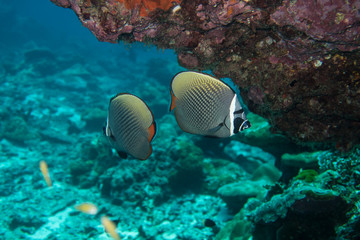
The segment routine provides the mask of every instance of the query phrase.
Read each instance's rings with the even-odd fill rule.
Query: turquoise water
[[[270,233],[281,225],[285,236],[301,223],[304,229],[317,232],[312,239],[329,239],[336,235],[341,239],[357,239],[359,235],[359,149],[355,147],[350,153],[299,146],[282,136],[270,134],[270,124],[264,119],[252,113],[247,114],[253,127],[229,139],[206,138],[185,133],[179,128],[173,114],[168,112],[170,98],[169,85],[174,74],[186,70],[179,66],[174,52],[140,44],[113,44],[99,42],[79,21],[72,11],[57,7],[48,0],[24,1],[2,1],[0,12],[0,51],[0,99],[2,103],[0,107],[0,205],[2,216],[0,223],[0,239],[111,239],[100,222],[101,217],[107,216],[115,223],[120,239],[152,239],[156,240],[187,239],[272,239]],[[120,92],[128,92],[136,95],[145,101],[153,112],[159,131],[153,142],[153,154],[144,162],[133,158],[121,159],[110,147],[103,133],[110,98]],[[94,216],[79,211],[74,207],[86,202],[94,203],[99,210]],[[52,186],[47,185],[39,165],[41,161],[46,162]]]

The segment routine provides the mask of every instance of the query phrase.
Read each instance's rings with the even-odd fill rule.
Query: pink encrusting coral
[[[186,68],[202,70],[209,69],[218,77],[230,77],[241,90],[241,94],[245,102],[251,110],[269,119],[275,130],[279,130],[297,140],[306,141],[325,141],[350,146],[352,142],[359,142],[360,128],[360,69],[359,65],[360,33],[360,0],[321,0],[317,1],[303,0],[184,0],[169,1],[161,0],[144,1],[106,0],[50,0],[60,6],[72,8],[85,27],[89,28],[100,41],[116,42],[121,41],[132,42],[137,41],[155,45],[160,48],[170,48],[176,51],[179,63]]]
[[[320,0],[316,1],[310,0],[299,0],[295,1],[285,0],[281,6],[277,8],[275,12],[271,14],[270,20],[280,26],[290,25],[295,27],[296,29],[305,33],[312,38],[321,41],[333,42],[334,44],[339,43],[340,48],[344,46],[344,43],[349,43],[358,44],[360,36],[360,11],[360,1],[352,0],[347,1],[337,0]]]

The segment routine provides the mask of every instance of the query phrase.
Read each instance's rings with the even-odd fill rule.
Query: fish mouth
[[[240,131],[244,131],[243,130],[251,127],[251,125],[249,121],[247,120],[245,121],[244,121],[240,127]]]

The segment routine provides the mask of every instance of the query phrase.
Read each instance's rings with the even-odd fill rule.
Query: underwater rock
[[[287,166],[302,168],[317,168],[318,166],[319,157],[326,153],[325,151],[318,151],[314,152],[304,152],[297,154],[288,154],[286,153],[281,156],[281,163]]]
[[[177,144],[175,149],[173,149],[171,154],[173,159],[176,163],[175,171],[173,171],[169,177],[169,184],[172,189],[175,193],[182,193],[190,190],[198,192],[203,188],[204,172],[203,170],[204,166],[203,159],[204,161],[203,151],[192,143],[191,142],[179,141]]]
[[[218,189],[217,193],[232,211],[236,214],[242,208],[249,198],[258,198],[260,199],[264,197],[267,191],[263,186],[267,183],[264,181],[253,181],[245,180],[239,182],[228,184]]]
[[[1,130],[0,136],[1,136],[9,140],[11,140],[20,143],[24,143],[24,141],[31,140],[38,138],[39,138],[39,134],[31,129],[23,118],[18,116],[14,116],[4,123],[2,127],[2,132]]]
[[[100,132],[105,125],[106,117],[107,117],[107,113],[106,111],[99,108],[89,108],[91,109],[86,109],[82,115],[81,118],[86,124],[85,126],[87,130],[96,132]]]
[[[267,182],[272,184],[278,181],[280,178],[282,174],[282,172],[272,164],[268,163],[260,165],[252,174],[251,180],[255,181],[262,180],[262,179],[267,181]]]
[[[253,239],[289,239],[289,237],[293,239],[325,239],[336,238],[337,234],[337,227],[345,223],[349,219],[347,213],[349,209],[350,205],[344,196],[346,194],[346,188],[341,188],[337,191],[327,188],[329,182],[336,182],[338,178],[336,174],[315,175],[312,182],[304,179],[295,180],[288,186],[279,191],[274,188],[270,190],[267,197],[262,202],[256,199],[252,199],[247,202],[244,208],[248,219],[254,224]]]
[[[29,67],[30,66],[32,70],[32,73],[40,77],[44,77],[53,75],[60,71],[61,69],[59,65],[58,59],[57,59],[55,54],[50,50],[45,48],[44,49],[38,48],[40,49],[37,48],[29,50],[28,51],[24,53],[24,61],[20,67],[18,68],[21,69],[25,67]]]
[[[148,12],[141,6],[148,6],[113,0],[96,1],[80,0],[52,0],[56,5],[72,9],[78,15],[79,19],[99,40],[115,43],[119,41],[132,42],[138,41],[153,44],[160,48],[176,49],[179,63],[187,68],[201,70],[210,69],[218,77],[230,77],[241,90],[241,96],[251,111],[261,115],[270,121],[274,131],[283,133],[298,142],[320,142],[348,149],[355,143],[360,142],[360,114],[359,89],[360,73],[359,60],[360,37],[359,14],[355,9],[360,9],[359,2],[343,0],[331,1],[288,0],[284,1],[245,1],[241,0],[227,1],[174,1],[174,3],[148,8]]]
[[[72,144],[74,143],[74,139],[68,135],[58,129],[46,128],[46,129],[39,131],[39,133],[43,141],[44,140],[53,143],[68,144]]]
[[[225,147],[224,151],[233,161],[237,163],[244,169],[249,173],[253,173],[257,168],[263,164],[268,163],[275,164],[275,157],[269,153],[265,152],[261,148],[252,146],[242,143],[238,141],[232,141]]]
[[[302,152],[304,149],[295,143],[285,136],[281,134],[277,134],[273,132],[270,123],[264,118],[256,114],[249,112],[247,115],[248,120],[251,122],[251,128],[247,129],[238,134],[233,138],[243,143],[248,144],[252,146],[256,146],[280,159],[281,155],[285,153],[295,153]]]

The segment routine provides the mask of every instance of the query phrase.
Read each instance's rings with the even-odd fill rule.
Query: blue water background
[[[83,27],[76,15],[71,9],[65,9],[57,6],[49,0],[38,0],[34,1],[26,0],[10,1],[4,0],[0,0],[2,6],[0,10],[0,42],[1,58],[15,58],[20,56],[25,48],[45,47],[56,52],[70,52],[89,59],[111,59],[118,58],[120,63],[122,61],[130,61],[140,64],[148,62],[150,59],[159,58],[177,64],[176,56],[173,50],[159,50],[152,46],[146,46],[142,43],[128,44],[121,43],[117,44],[98,41],[96,38],[87,28]],[[118,70],[122,70],[121,63]],[[169,75],[169,80],[173,77]],[[155,62],[154,67],[157,67]]]

